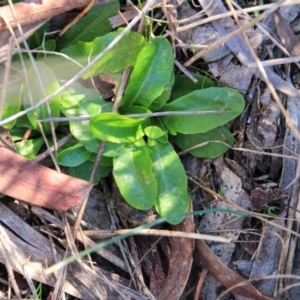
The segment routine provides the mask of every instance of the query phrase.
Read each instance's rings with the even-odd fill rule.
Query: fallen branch
[[[12,8],[10,5],[0,7],[0,31],[4,31],[8,29],[7,23],[14,29],[17,28],[16,20],[23,26],[35,23],[39,21],[49,19],[59,14],[72,10],[76,8],[87,6],[92,0],[58,0],[54,1],[50,0],[28,0],[23,2],[14,4]],[[30,1],[32,3],[27,3]]]

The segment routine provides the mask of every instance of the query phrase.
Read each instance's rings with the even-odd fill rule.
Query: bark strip
[[[92,0],[55,0],[57,1],[49,0],[43,0],[41,1],[36,1],[29,3],[20,2],[13,5],[13,10],[14,8],[16,18],[22,26],[28,25],[42,20],[49,19],[54,16],[76,8],[87,6]],[[14,30],[17,26],[12,10],[12,6],[11,8],[8,4],[7,6],[0,7],[0,32],[8,29],[7,24],[8,22]]]
[[[0,147],[0,172],[1,176],[0,185],[0,192],[11,197],[31,204],[40,206],[55,210],[65,211],[81,203],[88,195],[92,187],[91,183],[60,173],[26,159],[19,155],[3,147]]]

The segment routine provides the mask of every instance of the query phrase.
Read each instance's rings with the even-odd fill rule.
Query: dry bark
[[[35,23],[39,21],[49,19],[54,16],[64,12],[69,11],[73,9],[81,7],[86,6],[92,1],[90,0],[58,0],[54,1],[50,0],[37,0],[29,1],[28,0],[23,2],[14,4],[13,6],[14,14],[10,5],[6,6],[0,7],[0,32],[8,29],[7,23],[14,29],[17,27],[16,18],[22,27],[23,26]]]
[[[0,147],[0,172],[2,175],[0,182],[0,192],[13,198],[21,200],[28,203],[56,210],[65,211],[81,203],[89,194],[92,187],[91,183],[60,173],[40,165],[35,162],[26,159],[4,147]]]

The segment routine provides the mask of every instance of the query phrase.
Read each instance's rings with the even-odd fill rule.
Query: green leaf
[[[153,174],[157,181],[158,189],[158,197],[155,204],[156,209],[160,216],[164,217],[187,212],[190,201],[187,190],[187,176],[180,160],[170,143],[162,144],[154,140],[149,140],[150,155],[153,162]],[[169,220],[168,222],[172,224],[179,224],[183,219],[183,217],[177,217]]]
[[[87,94],[85,94],[85,97],[79,103],[79,107],[80,107],[91,117],[93,117],[101,113],[107,112],[111,112],[113,107],[113,103],[112,102],[108,102],[99,97],[98,93],[94,90],[97,94],[97,97],[92,97]]]
[[[4,0],[3,3],[3,5],[9,5],[9,1],[8,0]],[[21,2],[24,0],[12,0],[12,3],[16,3]]]
[[[204,144],[200,147],[196,149],[188,152],[196,157],[203,158],[209,158],[213,159],[218,157],[227,151],[229,148],[225,143],[232,145],[234,143],[234,139],[232,135],[225,125],[220,127],[215,128],[205,133],[188,135],[183,134],[179,134],[173,138],[175,143],[181,150],[185,150],[194,146]],[[215,142],[210,141],[221,141],[222,143]]]
[[[175,82],[172,89],[169,101],[167,102],[171,102],[176,99],[193,92],[192,91],[205,89],[211,87],[216,87],[216,83],[212,80],[209,77],[193,73],[192,74],[198,81],[199,82],[195,83],[189,78],[185,75],[177,75],[175,78]]]
[[[9,130],[10,136],[12,138],[13,142],[18,142],[22,140],[23,140],[25,133],[26,135],[27,129],[28,128],[22,128],[15,126]],[[33,138],[41,137],[41,134],[39,132],[32,130],[30,133],[30,137]]]
[[[148,114],[152,112],[148,109],[144,107],[132,105],[129,106],[127,106],[119,108],[118,112],[122,115],[128,116],[126,115],[144,114]],[[151,125],[151,118],[146,118],[143,123],[142,125],[143,127],[144,128]]]
[[[91,68],[88,72],[83,75],[84,79],[94,76],[101,73],[116,73],[126,68],[135,64],[138,55],[141,49],[143,48],[145,41],[143,36],[137,33],[132,32],[128,32],[117,44],[94,65]],[[61,52],[66,54],[83,66],[85,66],[92,60],[102,51],[119,35],[122,30],[117,31],[95,39],[91,42],[78,42],[74,45],[64,49]],[[81,68],[73,63],[72,64],[68,61],[64,60],[61,64],[60,69],[63,74],[68,73],[69,77],[76,74]]]
[[[104,150],[103,155],[107,157],[114,157],[118,156],[124,151],[125,145],[126,144],[118,144],[110,142],[106,142]]]
[[[6,92],[5,99],[3,107],[2,115],[2,119],[5,119],[19,112],[21,108],[20,88],[20,84],[16,83],[9,83],[6,88]],[[3,126],[5,129],[10,129],[15,125],[16,121],[16,120],[8,123]],[[2,93],[2,88],[0,88],[0,96]]]
[[[59,150],[60,152],[64,150],[68,149],[79,144],[77,140],[75,138],[71,138],[69,141],[59,148]],[[50,138],[49,140],[49,145],[53,145],[53,140],[52,142]]]
[[[62,95],[62,110],[65,115],[70,117],[75,116],[95,116],[103,112],[111,111],[112,107],[112,103],[104,101],[99,95],[96,90],[86,88],[77,83],[75,84]],[[83,144],[88,151],[95,153],[99,151],[100,142],[92,133],[89,127],[89,121],[70,121],[69,123],[71,132],[75,138]]]
[[[152,139],[159,139],[157,138],[161,137],[165,135],[165,133],[160,127],[156,126],[149,126],[145,128],[144,131],[147,136]]]
[[[39,138],[28,140],[23,143],[22,141],[20,142],[15,143],[15,145],[17,153],[28,159],[34,159],[37,154],[44,143],[44,141],[42,137],[39,137]]]
[[[149,107],[150,110],[153,111],[157,111],[161,109],[166,103],[169,99],[171,94],[172,86],[174,85],[175,77],[173,72],[172,71],[169,83],[165,86],[163,91],[161,95],[153,101]]]
[[[84,146],[79,143],[74,146],[68,148],[60,152],[59,153],[56,158],[58,164],[69,167],[75,167],[80,165],[89,159],[90,155],[90,152],[86,150]]]
[[[107,141],[115,143],[130,143],[134,142],[140,138],[144,135],[140,125],[144,120],[143,118],[133,119],[120,115],[113,113],[104,113],[94,117],[90,121],[90,129],[94,136],[104,141]]]
[[[13,128],[12,126],[12,130],[16,125],[16,127],[25,128],[29,128],[33,129],[33,127],[28,118],[27,115],[24,115],[22,116],[16,120],[15,126]]]
[[[146,147],[142,148],[131,147],[126,149],[120,156],[114,158],[113,165],[113,174],[121,194],[130,205],[137,209],[144,210],[151,208],[154,204],[157,196],[157,184],[152,171],[152,162]]]
[[[85,112],[80,112],[79,102],[84,98],[84,94],[79,94],[79,95],[73,90],[75,89],[68,89],[62,93],[61,98],[61,109],[62,113],[66,116],[71,117],[77,116],[78,112],[79,113],[83,114]]]
[[[42,44],[44,40],[44,35],[45,33],[50,31],[50,24],[51,23],[47,22],[46,23],[36,30],[27,40],[28,45],[30,49],[35,49],[39,48]],[[21,45],[22,48],[25,48],[24,45]]]
[[[101,166],[112,167],[113,163],[113,161],[112,157],[108,157],[103,155],[101,158],[100,163]],[[89,156],[89,161],[95,162],[97,157],[97,154],[95,153],[91,153],[90,158]]]
[[[46,94],[47,95],[51,94],[61,87],[54,73],[48,66],[41,62],[37,62],[36,65],[39,75],[38,75],[44,87]],[[34,67],[30,67],[27,74],[29,86],[26,87],[26,93],[24,97],[23,96],[23,101],[25,108],[31,107],[29,99],[29,93],[31,93],[34,103],[39,101],[44,98],[42,91],[37,79],[37,76],[33,68]],[[48,102],[50,107],[52,117],[60,117],[60,95],[57,95]],[[46,104],[43,104],[35,110],[38,119],[43,119],[48,118],[48,112],[47,114]],[[40,130],[39,129],[34,112],[29,112],[27,115],[29,120],[34,129]],[[46,134],[51,133],[50,123],[41,123],[44,130]],[[59,124],[54,122],[55,127]]]
[[[133,105],[129,105],[129,106],[120,107],[118,110],[119,113],[123,115],[134,114],[147,114],[152,112],[147,108],[140,106]]]
[[[125,91],[125,94],[121,101],[120,106],[137,105],[145,107],[149,107],[153,101],[163,93],[165,86],[169,84],[174,62],[172,48],[168,40],[162,37],[153,38],[150,43],[146,45],[140,53],[133,71],[130,77],[129,83]]]
[[[85,115],[94,116],[102,112],[111,111],[112,107],[112,103],[104,101],[99,95],[99,93],[94,89],[87,88],[78,83],[75,83],[64,92],[61,97],[62,112],[67,116],[76,116]]]
[[[168,135],[166,134],[162,136],[157,139],[157,141],[163,144],[165,144],[169,143]]]
[[[69,170],[69,175],[78,178],[88,181],[89,181],[93,169],[94,163],[95,162],[87,161],[76,167],[70,167]],[[99,165],[98,168],[94,181],[94,185],[98,184],[101,179],[102,178],[106,177],[112,170],[112,168]]]
[[[56,41],[54,39],[50,39],[46,41],[45,42],[42,46],[42,50],[50,51],[54,51],[56,48]],[[52,54],[42,53],[38,53],[37,56],[38,60],[39,59],[54,57],[54,55]],[[49,66],[50,61],[49,58],[47,61],[47,62]]]
[[[199,115],[179,115],[162,117],[161,119],[168,129],[179,133],[188,134],[204,133],[218,126],[223,125],[240,115],[244,108],[244,100],[242,95],[233,89],[212,87],[202,90],[197,90],[174,101],[162,107],[164,111],[177,111],[181,112],[186,111],[228,111],[221,114],[220,113]]]
[[[149,138],[156,139],[160,142],[163,143],[167,143],[169,142],[168,133],[164,125],[159,118],[148,118],[149,122],[148,123],[144,122],[143,125],[144,131],[145,133]],[[154,132],[149,133],[146,129],[148,127],[153,127],[151,126],[160,128],[158,129],[154,128]],[[152,137],[150,136],[151,134],[152,136]],[[146,124],[147,126],[144,125]],[[151,131],[153,130],[152,128]]]
[[[82,143],[87,150],[93,153],[97,153],[99,150],[100,145],[101,141],[94,136],[91,131],[89,125],[89,121],[71,121],[69,122],[70,130],[71,132],[76,139]]]
[[[112,31],[111,25],[108,19],[113,16],[118,14],[119,6],[119,1],[114,1],[107,3],[93,6],[93,8],[82,18],[73,25],[62,37],[58,42],[58,50],[62,49],[79,41],[85,42],[89,42],[97,37],[102,36]]]
[[[26,134],[27,129],[23,127],[22,128],[15,126],[13,127],[9,130],[9,132],[11,137],[14,142],[19,141],[21,141],[24,136],[25,132]]]

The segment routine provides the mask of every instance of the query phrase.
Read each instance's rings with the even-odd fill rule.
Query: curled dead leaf
[[[157,298],[159,300],[175,300],[180,298],[188,280],[190,273],[193,260],[193,256],[195,241],[192,239],[179,238],[173,237],[171,245],[169,263],[169,269],[166,281],[163,289],[160,293]],[[192,216],[187,216],[181,224],[174,226],[174,230],[189,232],[194,232],[194,224]]]
[[[196,240],[196,255],[198,264],[203,268],[208,270],[209,274],[213,277],[226,288],[230,288],[237,284],[241,283],[242,285],[233,289],[232,292],[239,295],[250,298],[254,299],[263,300],[272,300],[272,298],[265,296],[261,293],[253,286],[249,283],[244,283],[246,280],[227,267],[215,256],[203,240]]]

